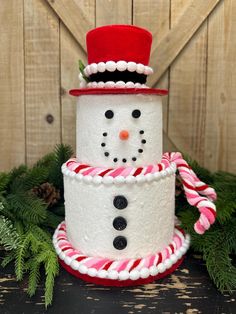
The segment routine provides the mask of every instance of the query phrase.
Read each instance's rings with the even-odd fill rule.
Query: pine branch
[[[40,160],[35,163],[34,167],[38,167],[42,168],[41,167],[49,169],[55,158],[55,153],[53,152],[51,153],[50,153],[42,157]]]
[[[3,259],[1,263],[2,268],[3,267],[6,267],[9,263],[13,262],[16,257],[15,252],[15,250],[9,252],[8,253]]]
[[[28,249],[31,241],[30,235],[29,233],[23,236],[22,235],[22,240],[21,244],[16,251],[15,270],[17,280],[21,280],[23,279],[23,275],[25,271],[25,267],[24,263],[25,263],[26,254],[28,253]]]
[[[7,200],[10,208],[13,213],[21,220],[25,222],[37,224],[41,223],[46,219],[47,215],[46,209],[47,205],[40,199],[33,195],[28,192],[19,191],[14,194],[10,194],[7,196]]]
[[[59,273],[59,265],[56,253],[54,252],[56,251],[48,251],[48,254],[47,259],[45,263],[45,271],[46,275],[45,290],[45,303],[46,307],[52,303],[53,293],[54,282],[55,278]]]
[[[54,229],[56,228],[63,219],[64,216],[60,216],[56,214],[55,213],[48,210],[47,212],[47,216],[44,223],[43,224],[44,227],[48,227]]]
[[[10,181],[10,175],[6,173],[0,173],[0,192],[1,194],[5,192],[6,192],[7,187]]]
[[[30,227],[29,225],[28,231],[31,232],[35,239],[36,240],[40,243],[43,242],[45,246],[46,242],[50,248],[51,246],[52,248],[52,238],[51,234],[47,231],[43,229],[42,228],[44,227],[40,227],[35,225],[31,225]]]
[[[51,208],[50,207],[49,212],[53,212],[55,215],[63,217],[65,216],[65,209],[64,202],[64,198],[62,198],[62,200],[57,204]]]
[[[12,250],[17,248],[19,244],[19,236],[13,226],[10,220],[9,220],[3,216],[0,216],[0,245],[4,245],[3,246],[6,251]]]
[[[16,193],[20,191],[24,191],[24,192],[31,189],[35,186],[39,185],[44,182],[46,181],[48,174],[48,169],[47,169],[43,167],[32,167],[34,168],[28,170],[23,174],[19,177],[17,177],[11,185],[10,188],[11,193]]]
[[[55,147],[55,157],[51,167],[49,171],[49,182],[51,183],[57,188],[61,190],[63,190],[63,176],[61,172],[61,168],[62,164],[66,162],[72,155],[73,153],[71,147],[67,145],[61,144]]]
[[[9,174],[9,184],[13,182],[17,178],[19,178],[27,172],[27,168],[28,169],[26,165],[20,165],[19,167],[15,168],[12,169]]]
[[[235,194],[236,188],[236,175],[231,174],[224,172],[218,172],[214,174],[214,187],[217,193],[217,200],[216,205],[218,209],[217,216],[218,221],[222,224],[227,221],[230,220],[233,215],[236,216],[236,192]]]
[[[38,264],[39,265],[44,265],[45,272],[46,276],[45,287],[45,305],[46,307],[52,303],[53,290],[55,277],[58,275],[59,271],[59,265],[58,261],[57,256],[53,248],[49,248],[48,245],[44,246],[45,243],[43,244],[43,248],[35,258],[34,262]],[[34,291],[34,281],[30,290]],[[34,277],[33,280],[35,279]]]
[[[15,220],[14,225],[15,228],[20,237],[24,235],[25,233],[24,223],[20,220]]]
[[[34,260],[30,262],[29,267],[29,279],[27,293],[30,295],[28,296],[32,296],[35,294],[38,284],[40,280],[40,263],[36,260],[38,259],[34,259]]]
[[[206,265],[210,276],[214,282],[216,286],[222,293],[225,291],[231,292],[235,289],[236,285],[236,268],[232,265],[232,261],[230,257],[230,250],[228,246],[225,242],[225,236],[215,239],[210,248],[204,250],[203,254],[203,258],[206,262]]]

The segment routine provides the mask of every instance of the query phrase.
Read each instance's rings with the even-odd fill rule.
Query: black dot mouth
[[[145,145],[147,143],[146,139],[142,138],[141,139],[141,147],[143,148],[139,148],[137,151],[138,155],[130,158],[122,158],[120,159],[116,157],[113,158],[113,162],[116,163],[120,160],[125,164],[127,163],[129,159],[133,162],[136,162],[140,155],[144,152],[143,145]],[[108,158],[110,155],[110,154],[107,150],[105,151],[104,152],[104,156]],[[107,146],[105,142],[104,141],[101,143],[101,147],[104,148]],[[103,132],[102,134],[105,139],[108,135],[108,133],[107,132]],[[144,130],[140,130],[139,133],[141,136],[145,133]]]

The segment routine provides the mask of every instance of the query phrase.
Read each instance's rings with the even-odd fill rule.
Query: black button
[[[128,203],[127,199],[124,196],[120,195],[118,197],[117,195],[114,199],[113,204],[117,209],[123,209],[127,207]]]
[[[116,217],[113,221],[113,226],[115,229],[120,231],[125,229],[127,225],[127,223],[126,219],[120,216],[118,217]]]
[[[113,246],[118,250],[120,250],[124,249],[127,245],[127,239],[125,237],[121,236],[117,236],[114,240],[113,242]]]
[[[133,110],[132,114],[133,118],[137,118],[136,119],[140,117],[141,115],[141,111],[137,109],[135,110]]]
[[[105,113],[105,117],[108,119],[112,119],[114,115],[113,111],[111,110],[107,110]]]

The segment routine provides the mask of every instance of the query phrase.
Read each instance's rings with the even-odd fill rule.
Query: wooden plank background
[[[32,164],[44,154],[52,150],[55,144],[62,142],[75,146],[75,99],[68,95],[68,89],[78,86],[78,69],[77,62],[79,58],[86,62],[85,41],[85,33],[93,27],[109,24],[132,24],[148,28],[153,34],[153,47],[150,65],[154,68],[156,73],[149,81],[151,85],[169,89],[169,96],[164,99],[164,131],[169,142],[173,142],[178,149],[187,153],[211,170],[223,170],[236,172],[236,162],[234,156],[236,152],[236,95],[234,91],[236,87],[236,0],[120,0],[2,0],[0,7],[0,24],[1,28],[0,39],[1,48],[0,57],[0,106],[1,112],[0,135],[0,170],[7,170],[22,163]]]

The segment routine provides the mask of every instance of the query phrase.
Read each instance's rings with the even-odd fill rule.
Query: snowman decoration
[[[188,201],[199,208],[200,216],[194,227],[197,232],[202,234],[214,222],[216,209],[213,201],[216,196],[214,190],[198,179],[179,153],[167,153],[163,155],[162,148],[162,96],[168,94],[166,90],[147,88],[146,83],[147,76],[154,71],[148,66],[152,37],[148,31],[135,26],[123,25],[112,25],[94,29],[87,34],[88,65],[83,74],[91,81],[87,84],[81,75],[81,88],[69,92],[77,98],[76,137],[76,156],[63,165],[65,197],[65,221],[60,224],[54,234],[53,242],[61,263],[68,271],[82,279],[100,284],[123,286],[150,282],[171,272],[180,264],[189,245],[189,236],[175,224],[175,174],[177,168],[181,176]]]

